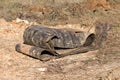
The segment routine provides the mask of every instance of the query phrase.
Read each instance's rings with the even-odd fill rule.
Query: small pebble
[[[45,67],[41,68],[38,68],[39,71],[43,72],[47,71],[47,68]]]

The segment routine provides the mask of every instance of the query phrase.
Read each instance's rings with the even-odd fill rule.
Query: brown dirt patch
[[[112,24],[113,26],[108,33],[108,40],[103,43],[103,47],[100,49],[96,51],[90,52],[83,54],[74,55],[65,57],[64,58],[56,59],[46,62],[42,62],[38,60],[19,53],[15,51],[15,45],[20,42],[22,42],[22,36],[25,29],[29,24],[22,23],[8,22],[3,19],[0,19],[0,80],[17,80],[15,79],[22,80],[72,80],[120,80],[120,52],[120,15],[120,11],[119,7],[111,8],[111,10],[106,11],[102,10],[98,12],[93,13],[88,11],[88,13],[87,14],[86,10],[81,10],[81,6],[78,6],[82,3],[69,3],[71,4],[66,4],[62,6],[59,8],[55,5],[56,6],[52,5],[54,7],[48,7],[48,10],[45,9],[39,9],[38,13],[35,14],[34,11],[29,14],[27,11],[30,10],[25,7],[23,8],[26,9],[26,13],[24,9],[23,15],[24,13],[25,17],[25,18],[22,19],[34,19],[32,20],[38,19],[35,21],[40,21],[41,25],[46,25],[48,26],[55,25],[59,24],[60,25],[64,24],[79,25],[83,27],[91,26],[94,21],[98,19],[105,21],[103,20],[105,20]],[[44,18],[42,18],[36,17],[36,14],[45,15]],[[50,9],[55,10],[51,13],[46,13],[52,10]],[[46,11],[45,14],[41,14],[41,10],[43,12]],[[34,16],[34,17],[31,16],[35,15]],[[25,16],[30,16],[28,17]]]

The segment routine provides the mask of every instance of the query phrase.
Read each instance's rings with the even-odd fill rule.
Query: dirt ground
[[[75,2],[70,1],[72,2],[67,3],[61,1],[61,3],[66,3],[66,4],[52,5],[48,4],[49,2],[44,5],[40,6],[33,6],[35,5],[30,6],[24,4],[22,8],[23,10],[17,13],[15,12],[13,16],[11,18],[12,12],[5,15],[4,15],[0,13],[0,18],[1,16],[0,23],[0,80],[52,80],[120,80],[120,8],[120,4],[118,4],[119,0],[116,4],[109,4],[111,5],[110,9],[107,10],[103,7],[96,7],[95,5],[95,11],[90,11],[92,10],[87,9],[86,5],[90,5],[87,3],[82,4],[80,3],[84,0],[75,0]],[[16,18],[18,18],[17,17],[28,20],[29,22],[33,21],[39,23],[40,25],[51,26],[63,25],[67,25],[71,24],[74,29],[74,25],[78,24],[85,27],[93,25],[93,22],[97,20],[101,20],[106,21],[110,24],[112,25],[112,26],[109,32],[108,30],[108,35],[107,40],[103,42],[103,46],[99,50],[87,52],[87,53],[80,54],[69,56],[63,58],[50,60],[51,61],[43,62],[41,61],[22,54],[15,51],[15,45],[23,41],[23,33],[25,29],[29,24],[27,24],[23,22],[19,22],[11,21]],[[7,12],[2,12],[3,10],[2,6],[0,4],[0,12],[4,13],[5,14]],[[56,4],[60,1],[56,0]],[[64,1],[68,1],[70,0],[66,0]],[[112,1],[116,1],[118,0],[114,0]],[[84,9],[82,9],[83,7],[84,5]],[[111,1],[113,0],[108,0]]]

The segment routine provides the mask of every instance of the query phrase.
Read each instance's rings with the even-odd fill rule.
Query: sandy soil
[[[74,80],[72,79],[81,80],[97,80],[95,79],[102,80],[119,80],[120,72],[119,74],[120,68],[120,63],[119,65],[120,59],[120,53],[119,55],[120,50],[119,49],[120,45],[119,39],[120,41],[120,35],[119,37],[120,31],[119,33],[120,28],[118,27],[114,29],[112,29],[109,33],[109,37],[107,42],[106,40],[105,46],[99,50],[86,53],[82,54],[75,55],[62,58],[61,59],[53,60],[46,62],[42,62],[40,61],[16,52],[14,48],[17,43],[22,42],[22,37],[24,30],[24,29],[28,26],[23,23],[17,24],[11,22],[7,22],[2,19],[0,21],[0,55],[0,79],[3,80],[17,80],[15,79],[22,80],[20,79],[27,80],[39,80],[37,79],[44,80],[53,80],[57,79],[62,80]]]
[[[98,50],[89,52],[82,54],[75,55],[69,56],[63,58],[50,60],[51,61],[43,62],[41,61],[22,54],[15,51],[15,45],[18,43],[22,42],[22,36],[25,29],[29,24],[22,23],[8,22],[3,19],[0,19],[0,80],[48,80],[120,80],[120,14],[120,10],[117,8],[113,9],[112,9],[106,12],[107,11],[96,12],[96,16],[90,15],[92,16],[85,15],[80,18],[74,17],[75,18],[70,17],[68,22],[67,23],[68,24],[77,24],[89,26],[92,23],[97,19],[101,18],[106,20],[113,25],[113,26],[108,33],[108,38],[105,42],[104,40],[103,47]],[[63,20],[49,21],[43,20],[42,24],[50,25],[63,24],[67,24],[64,22],[64,18],[61,19]],[[75,13],[79,13],[79,10],[78,12]],[[79,19],[79,23],[78,21]]]

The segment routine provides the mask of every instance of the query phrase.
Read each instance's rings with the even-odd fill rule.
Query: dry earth
[[[72,79],[81,80],[119,80],[120,78],[120,72],[119,74],[120,68],[120,53],[119,55],[120,49],[119,51],[120,45],[120,35],[120,27],[114,28],[113,27],[109,33],[108,39],[105,44],[106,44],[104,47],[99,50],[86,53],[82,54],[75,55],[62,58],[61,59],[53,60],[46,62],[42,62],[38,60],[31,58],[22,54],[16,52],[14,48],[17,43],[22,42],[22,37],[24,29],[28,26],[27,25],[23,23],[18,23],[20,24],[9,22],[4,21],[6,20],[1,19],[0,22],[0,65],[0,79],[3,80],[17,80],[15,79],[22,80],[56,80],[54,79],[63,80],[74,80]]]
[[[41,62],[40,60],[34,59],[25,55],[22,54],[15,51],[15,45],[18,43],[22,42],[22,36],[25,29],[29,24],[22,23],[8,22],[3,19],[0,19],[0,80],[49,80],[120,80],[120,9],[115,7],[107,11],[103,11],[97,12],[93,14],[89,13],[79,17],[80,16],[74,17],[72,16],[72,11],[69,16],[68,13],[64,12],[60,14],[61,16],[56,15],[54,21],[54,17],[51,21],[47,21],[46,19],[42,19],[39,21],[43,21],[40,23],[48,26],[48,25],[65,24],[66,24],[66,20],[68,25],[71,24],[74,29],[74,25],[78,24],[82,26],[90,26],[96,19],[105,20],[112,24],[113,26],[108,33],[108,39],[104,42],[102,47],[98,50],[76,55],[69,56],[62,58],[58,59],[54,59],[46,62]],[[76,5],[71,4],[74,6],[75,10],[73,13],[77,13],[75,15],[79,14],[79,8],[76,8],[80,5],[76,4]],[[69,20],[67,21],[64,17],[63,13],[66,13]],[[66,10],[66,7],[62,8]],[[56,7],[54,10],[58,11],[57,10]],[[49,18],[45,16],[45,17],[49,20]],[[57,20],[59,16],[60,20]],[[71,9],[71,5],[69,6]],[[58,12],[60,12],[59,9]],[[48,15],[50,14],[45,14]]]

